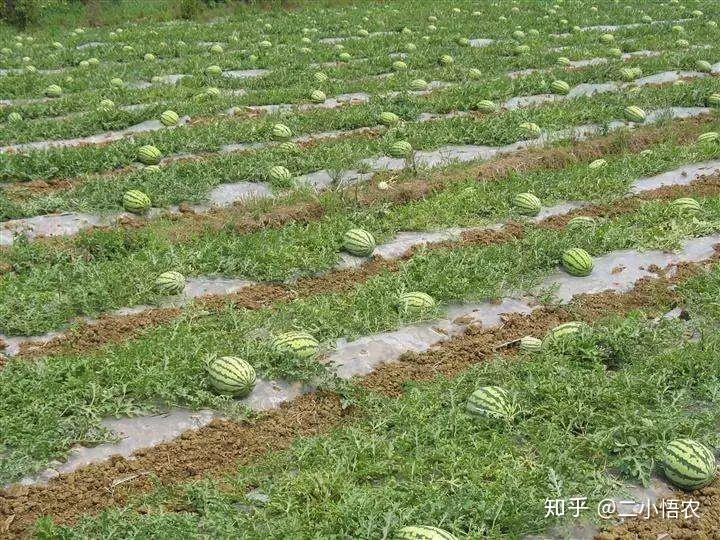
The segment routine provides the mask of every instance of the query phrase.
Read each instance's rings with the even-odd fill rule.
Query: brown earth
[[[210,295],[196,300],[196,304],[208,309],[218,310],[228,305],[249,309],[258,309],[278,303],[321,294],[346,291],[380,273],[398,271],[402,261],[412,257],[419,249],[438,249],[462,246],[483,246],[511,241],[522,237],[524,228],[521,223],[511,221],[499,230],[481,229],[464,233],[460,242],[446,241],[411,248],[398,260],[384,260],[376,256],[357,269],[333,270],[320,276],[301,278],[293,284],[259,284],[246,287],[239,291],[228,295]],[[129,316],[105,316],[95,323],[81,323],[71,331],[43,343],[26,342],[20,346],[20,355],[29,358],[51,355],[65,352],[80,353],[96,350],[106,344],[120,342],[137,336],[144,330],[168,322],[180,314],[180,309],[164,309],[152,310]],[[607,205],[591,205],[543,220],[536,226],[551,229],[562,229],[572,217],[579,215],[607,218],[612,218],[635,211],[644,200],[673,199],[683,196],[708,196],[720,194],[720,175],[700,178],[687,186],[669,186],[646,192],[640,195],[617,200]]]
[[[302,396],[276,410],[261,414],[257,419],[240,423],[217,419],[207,426],[184,434],[173,441],[136,452],[133,460],[117,456],[107,461],[89,466],[53,479],[46,486],[16,486],[0,491],[0,524],[5,523],[7,538],[28,537],[35,521],[40,515],[50,515],[58,523],[72,524],[81,514],[93,514],[107,507],[126,504],[132,495],[149,491],[155,486],[154,478],[165,484],[232,472],[238,463],[249,463],[267,453],[287,448],[295,438],[326,432],[343,422],[360,416],[363,411],[342,409],[338,395],[319,392]],[[425,353],[407,353],[396,363],[382,365],[371,374],[356,380],[367,389],[387,395],[400,395],[407,380],[430,380],[439,375],[451,377],[471,365],[489,358],[495,352],[514,354],[514,348],[505,346],[527,334],[541,335],[560,322],[579,319],[592,322],[611,313],[623,314],[632,309],[644,308],[657,313],[677,303],[677,294],[669,288],[673,283],[691,276],[703,269],[703,264],[685,264],[680,266],[677,276],[641,280],[632,291],[621,294],[610,292],[582,296],[568,306],[560,308],[540,308],[528,316],[512,314],[504,317],[502,327],[487,329],[472,327],[463,335],[442,343]]]

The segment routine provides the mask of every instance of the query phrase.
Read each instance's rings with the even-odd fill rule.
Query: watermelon
[[[513,205],[519,214],[534,216],[540,212],[542,205],[541,201],[533,193],[520,193],[513,198]]]
[[[423,79],[413,79],[409,84],[410,89],[414,91],[419,91],[423,90],[427,87],[428,83]]]
[[[139,190],[129,190],[123,194],[122,205],[126,211],[136,214],[143,214],[150,208],[151,202],[149,197],[143,192]]]
[[[589,216],[576,216],[569,220],[566,226],[570,229],[593,228],[596,224],[595,219]]]
[[[111,100],[107,99],[103,99],[99,104],[98,109],[102,112],[108,112],[114,109],[115,107],[115,103]]]
[[[147,62],[150,62],[155,61],[156,58],[154,54],[150,53],[146,53],[144,56],[144,60]]]
[[[519,55],[525,54],[529,52],[530,52],[531,48],[527,45],[517,45],[513,50],[514,54]]]
[[[449,66],[453,64],[454,63],[454,59],[452,56],[448,55],[442,55],[439,59],[439,63],[443,66]]]
[[[16,112],[12,112],[7,116],[7,121],[10,123],[18,123],[22,121],[23,119],[20,113]]]
[[[301,331],[292,331],[276,336],[272,342],[272,347],[275,352],[280,355],[289,355],[294,358],[302,360],[308,360],[316,357],[319,350],[319,343],[311,334]]]
[[[292,175],[290,171],[285,167],[280,165],[276,165],[271,167],[268,171],[267,176],[270,181],[276,184],[283,185],[287,185],[291,179]]]
[[[701,211],[701,206],[695,199],[687,197],[679,198],[675,200],[670,203],[670,208],[676,213],[683,215],[698,215]]]
[[[624,114],[627,119],[631,121],[636,123],[640,123],[644,122],[646,118],[646,114],[640,107],[634,106],[629,106],[624,109]]]
[[[272,47],[272,43],[271,42],[267,40],[262,40],[264,41],[260,41],[258,44],[259,47],[264,49],[268,49]]]
[[[158,165],[150,165],[143,168],[143,173],[153,173],[160,172],[162,168]]]
[[[517,40],[521,40],[525,38],[525,34],[524,32],[520,30],[517,30],[513,32],[513,38]]]
[[[569,58],[565,57],[559,57],[557,60],[557,64],[561,66],[566,66],[570,65],[571,62]]]
[[[676,39],[676,44],[678,47],[685,48],[689,47],[690,44],[689,41],[688,41],[684,39],[678,39],[677,41]]]
[[[416,49],[417,51],[417,46],[413,43],[412,42],[408,42],[403,47],[406,52],[414,52]]]
[[[163,125],[168,126],[174,126],[178,124],[179,118],[178,114],[174,111],[170,110],[167,110],[162,113],[160,117],[160,121]]]
[[[122,79],[116,77],[110,79],[110,84],[115,87],[122,87],[123,85],[124,84]]]
[[[709,61],[702,60],[698,60],[695,64],[697,70],[701,72],[708,73],[712,72],[712,66]]]
[[[345,52],[344,52],[340,54],[339,53],[338,59],[343,62],[349,62],[352,58],[352,57],[349,53]]]
[[[469,79],[475,80],[479,80],[482,76],[482,72],[478,69],[476,68],[473,68],[469,69],[467,74]]]
[[[570,87],[568,83],[564,81],[560,80],[556,80],[551,83],[550,87],[552,91],[557,94],[565,95],[570,92]]]
[[[635,77],[635,72],[633,68],[629,68],[625,67],[627,68],[622,68],[619,72],[621,79],[625,80],[626,81],[630,81],[634,79]]]
[[[618,59],[622,57],[622,50],[618,48],[610,48],[609,50],[608,48],[608,53],[611,57],[618,58]]]
[[[704,445],[691,439],[678,439],[670,442],[665,450],[662,462],[666,478],[674,485],[686,491],[690,491],[702,488],[710,484],[714,480],[716,472],[716,463],[714,453]]]
[[[329,79],[329,77],[323,72],[316,72],[313,77],[316,82],[321,84],[326,83]]]
[[[219,44],[213,44],[210,49],[211,52],[215,54],[219,54],[223,53],[223,47]]]
[[[405,141],[397,141],[391,145],[388,150],[388,155],[395,158],[410,158],[413,152],[413,149],[409,142]]]
[[[566,271],[573,276],[582,277],[590,275],[593,269],[594,265],[592,258],[584,249],[578,248],[570,248],[572,249],[565,250],[562,255],[562,264]]]
[[[150,145],[146,145],[139,148],[137,154],[137,160],[146,165],[157,165],[161,161],[162,155],[160,151],[154,146]]]
[[[395,533],[395,540],[456,540],[456,537],[444,530],[436,527],[428,526],[405,526]]]
[[[506,418],[512,415],[511,399],[507,391],[501,387],[495,386],[485,386],[476,390],[471,394],[466,403],[466,409],[470,414],[478,416],[485,416],[493,418]]]
[[[601,158],[600,158],[591,162],[588,166],[589,169],[593,170],[601,168],[606,166],[607,164],[606,160]]]
[[[464,37],[459,37],[457,38],[456,39],[456,43],[460,46],[468,46],[470,45],[470,41],[468,38]]]
[[[691,13],[692,16],[698,18],[703,16],[703,12],[699,10],[693,10]]]
[[[298,151],[299,147],[294,142],[290,141],[285,141],[278,145],[278,149],[283,152],[288,153],[294,153]]]
[[[720,106],[720,93],[714,93],[707,97],[707,104],[711,106],[717,107]]]
[[[78,67],[84,68],[89,67],[90,64],[88,60],[81,60],[78,65],[80,66]]]
[[[577,333],[582,329],[586,327],[585,323],[577,321],[566,322],[551,329],[543,339],[543,346],[555,342],[574,336]]]
[[[402,71],[407,70],[408,67],[406,63],[398,60],[398,61],[393,62],[392,67],[393,71]]]
[[[398,301],[398,308],[401,314],[408,316],[416,316],[433,309],[435,306],[435,300],[429,295],[423,292],[408,292],[400,294]]]
[[[157,276],[155,283],[155,287],[160,294],[167,295],[176,295],[183,291],[185,286],[185,277],[180,273],[176,271],[167,271]]]
[[[398,124],[400,119],[397,115],[391,112],[382,112],[378,118],[378,122],[383,125],[390,127]]]
[[[711,132],[707,132],[700,135],[697,139],[698,143],[717,142],[720,137],[720,133],[712,131]]]
[[[477,105],[477,109],[481,112],[488,113],[492,113],[497,111],[498,109],[497,105],[493,101],[489,100],[481,100]]]
[[[520,339],[520,350],[527,352],[536,352],[540,350],[543,342],[539,339],[532,336],[526,336]]]
[[[529,137],[539,137],[541,133],[541,128],[537,124],[530,122],[524,122],[519,125],[519,127],[524,134]]]
[[[284,141],[289,140],[292,136],[292,132],[290,128],[284,124],[278,123],[273,126],[271,133],[273,139],[279,141]]]
[[[608,33],[600,35],[600,39],[601,43],[606,44],[612,43],[615,40],[614,35]]]
[[[206,68],[205,72],[207,75],[214,76],[220,76],[222,73],[222,69],[220,66],[216,65],[211,65]]]
[[[370,256],[375,248],[376,244],[374,236],[368,231],[361,229],[351,229],[344,234],[342,246],[344,250],[353,255],[361,257],[365,257]]]
[[[313,90],[309,96],[311,101],[315,103],[321,103],[325,102],[326,98],[326,97],[325,93],[320,90]]]
[[[256,381],[256,374],[254,368],[246,361],[240,358],[228,356],[217,358],[212,360],[207,367],[208,376],[210,384],[217,392],[238,397],[243,397],[249,394],[254,386]]]
[[[60,97],[62,94],[62,88],[59,86],[54,84],[47,87],[44,92],[47,97],[54,98]]]
[[[367,37],[371,34],[365,29],[360,29],[359,31],[358,29],[357,35],[360,37]]]

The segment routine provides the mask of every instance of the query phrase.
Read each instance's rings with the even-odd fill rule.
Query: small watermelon
[[[407,158],[412,157],[413,149],[409,142],[405,141],[396,141],[389,147],[388,151],[388,155],[395,158]]]
[[[485,416],[493,418],[506,418],[512,415],[511,399],[506,390],[497,386],[485,386],[474,391],[467,400],[466,409],[470,414],[480,416]]]
[[[584,249],[578,248],[570,248],[572,249],[565,250],[562,255],[562,264],[566,271],[573,276],[582,277],[589,276],[592,272],[594,265],[592,258]]]
[[[441,65],[446,67],[451,65],[454,63],[454,59],[452,56],[448,55],[443,55],[439,58],[439,62]]]
[[[383,125],[390,127],[398,124],[400,120],[397,115],[391,112],[382,112],[378,118],[378,122]]]
[[[702,60],[698,60],[695,64],[696,69],[701,72],[708,73],[712,72],[712,66],[709,61]]]
[[[313,77],[316,82],[320,84],[326,83],[329,79],[329,77],[323,72],[315,72]]]
[[[531,193],[520,193],[513,198],[513,205],[519,214],[534,216],[540,212],[542,205],[541,200]]]
[[[289,355],[296,359],[305,360],[311,359],[317,356],[319,349],[319,343],[311,334],[301,331],[291,331],[280,335],[274,338],[272,342],[272,348],[278,354],[282,354]]]
[[[398,301],[398,308],[401,314],[407,316],[416,316],[433,309],[435,306],[435,301],[431,296],[423,292],[408,292],[400,294]]]
[[[467,74],[469,79],[473,80],[477,80],[481,79],[482,75],[482,71],[476,68],[472,68],[470,69],[469,69]]]
[[[149,197],[143,192],[139,190],[129,190],[123,194],[122,205],[126,211],[136,214],[143,214],[150,208],[151,202]]]
[[[57,85],[54,84],[47,87],[44,92],[46,96],[52,98],[56,98],[61,96],[63,91],[61,87]]]
[[[408,69],[408,67],[406,63],[398,60],[398,61],[393,62],[392,67],[393,71],[404,71]]]
[[[270,181],[276,184],[281,185],[288,185],[288,184],[292,178],[292,173],[285,167],[280,165],[276,165],[271,167],[268,171],[267,176]]]
[[[220,96],[221,92],[220,91],[217,87],[209,87],[205,90],[204,94],[206,97],[213,98]]]
[[[137,154],[137,160],[146,165],[156,165],[160,163],[162,156],[161,152],[154,146],[150,145],[146,145],[139,148]]]
[[[413,79],[409,84],[410,89],[414,91],[420,91],[425,89],[428,85],[427,81],[423,79]]]
[[[519,125],[521,130],[526,136],[533,137],[539,137],[542,132],[540,127],[536,124],[531,122],[524,122]]]
[[[255,385],[256,379],[256,374],[254,368],[246,361],[240,358],[227,356],[214,359],[210,362],[207,368],[209,381],[211,385],[217,392],[238,397],[243,397],[249,394]]]
[[[150,53],[146,53],[144,56],[144,60],[147,62],[152,62],[156,60],[156,58],[154,54]]]
[[[720,93],[714,93],[707,97],[707,104],[711,106],[716,107],[720,106]]]
[[[115,109],[115,103],[111,100],[107,99],[103,99],[99,104],[98,109],[102,112],[108,112],[114,109]]]
[[[326,97],[325,93],[320,90],[315,89],[311,92],[309,97],[312,102],[317,104],[324,103],[326,99]]]
[[[493,101],[489,100],[482,100],[477,104],[477,108],[480,112],[489,113],[495,113],[498,109],[497,105]]]
[[[666,478],[674,485],[684,490],[689,491],[700,489],[710,484],[714,480],[716,472],[716,463],[714,453],[701,443],[690,439],[679,439],[671,441],[667,446],[663,458],[663,467]]]
[[[613,34],[606,33],[601,35],[600,38],[601,43],[606,44],[612,43],[615,39]]]
[[[640,123],[644,122],[646,118],[646,114],[640,107],[634,106],[627,106],[624,110],[625,117],[629,120],[636,123]]]
[[[116,87],[122,87],[124,83],[122,79],[115,77],[116,78],[111,78],[110,81],[111,86]]]
[[[295,143],[291,141],[285,141],[278,145],[278,149],[283,152],[288,153],[295,153],[299,151],[299,148],[296,143]]]
[[[697,141],[700,143],[717,142],[720,137],[720,133],[712,131],[710,132],[706,132],[697,137]]]
[[[565,57],[559,57],[557,60],[557,64],[561,66],[569,66],[571,62],[569,58]]]
[[[556,80],[551,83],[550,87],[553,93],[564,95],[570,92],[570,87],[568,83],[564,81],[560,80]]]
[[[551,329],[546,335],[543,340],[543,346],[552,343],[560,341],[573,336],[586,327],[585,323],[577,321],[570,321],[572,322],[563,323]]]
[[[542,340],[539,339],[532,336],[526,336],[520,339],[520,350],[527,352],[536,352],[540,350],[542,345]]]
[[[223,47],[219,44],[213,44],[210,49],[211,52],[215,54],[222,54],[224,50],[223,51]]]
[[[178,124],[179,118],[178,114],[174,111],[170,110],[166,110],[161,114],[160,118],[160,122],[165,126],[174,126]]]
[[[683,215],[698,215],[701,211],[701,207],[697,200],[687,197],[679,198],[675,200],[670,203],[670,207],[675,213]]]
[[[608,51],[609,56],[616,58],[621,58],[623,54],[621,49],[617,48],[609,48]]]
[[[596,224],[595,219],[589,216],[576,216],[569,220],[566,226],[570,229],[582,229],[593,228]]]
[[[210,76],[220,76],[222,73],[222,69],[220,66],[216,65],[211,65],[206,68],[205,73]]]
[[[351,229],[344,234],[343,241],[343,249],[354,256],[365,257],[370,256],[375,248],[376,244],[374,236],[368,231],[361,229]]]
[[[456,537],[450,533],[440,528],[429,526],[405,526],[395,533],[394,540],[456,540]]]
[[[17,112],[13,112],[8,115],[7,119],[9,123],[11,123],[15,124],[21,122],[23,119],[20,113]]]
[[[185,286],[185,277],[180,273],[176,271],[167,271],[158,276],[155,281],[155,287],[160,294],[167,295],[176,295],[183,291]]]
[[[270,41],[266,40],[263,40],[258,43],[258,46],[263,49],[268,49],[272,47],[272,43]]]
[[[352,57],[349,53],[345,52],[344,52],[340,54],[339,53],[338,59],[343,62],[349,62],[352,58]]]
[[[601,168],[606,166],[608,162],[604,159],[600,158],[591,162],[588,166],[589,169],[593,170]]]
[[[279,141],[286,141],[292,137],[292,132],[290,128],[284,124],[278,123],[273,126],[271,133],[273,139]]]

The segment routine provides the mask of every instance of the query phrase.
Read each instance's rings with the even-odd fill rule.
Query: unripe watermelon
[[[378,122],[383,125],[388,126],[393,126],[399,123],[399,117],[395,114],[391,112],[382,112],[378,118]]]
[[[526,336],[520,339],[520,350],[528,352],[536,352],[540,350],[542,345],[542,340],[539,339],[532,336]]]
[[[401,314],[407,316],[416,316],[433,309],[435,306],[435,301],[431,296],[423,292],[408,292],[400,294],[398,301],[398,309]]]
[[[290,128],[284,124],[278,123],[273,126],[271,134],[274,140],[282,141],[286,141],[292,137],[292,132]]]
[[[699,214],[702,210],[700,204],[695,199],[687,197],[679,198],[675,200],[670,203],[670,207],[675,213],[683,215],[690,215],[690,216]]]
[[[497,111],[498,107],[493,101],[489,100],[482,100],[477,104],[477,108],[480,112],[489,113],[493,113]]]
[[[395,158],[408,158],[413,154],[413,149],[409,142],[405,141],[397,141],[391,145],[388,150],[388,155]]]
[[[589,216],[576,216],[569,220],[567,226],[569,229],[594,228],[596,224],[595,219]]]
[[[167,295],[176,295],[183,291],[185,287],[185,277],[180,273],[176,271],[167,271],[158,276],[155,281],[155,287],[160,294]]]
[[[414,91],[419,91],[423,90],[427,87],[428,83],[425,80],[421,79],[413,79],[409,84],[410,89]]]
[[[473,80],[478,80],[482,77],[482,73],[479,69],[475,68],[472,68],[468,70],[468,78],[472,79]]]
[[[220,66],[216,65],[212,65],[207,67],[205,71],[207,75],[214,76],[220,76],[222,73],[222,69]]]
[[[351,229],[344,234],[343,241],[343,249],[354,256],[364,257],[370,256],[375,248],[376,244],[374,236],[368,231],[361,229]]]
[[[450,533],[442,529],[430,526],[406,526],[395,533],[395,540],[456,540],[456,537]]]
[[[44,92],[47,97],[54,98],[60,97],[62,94],[62,88],[59,86],[54,84],[47,87]]]
[[[512,415],[512,409],[510,397],[506,390],[501,387],[495,386],[485,386],[474,391],[468,399],[466,405],[466,409],[470,414],[480,416],[485,416],[493,418],[506,418]]]
[[[624,109],[624,113],[627,119],[631,121],[636,123],[640,123],[644,122],[646,118],[646,114],[640,107],[634,106],[629,106]]]
[[[702,60],[698,60],[695,65],[697,70],[701,72],[710,73],[712,70],[712,66],[709,61]]]
[[[99,65],[100,62],[98,58],[92,57],[87,60],[88,64],[92,66],[96,66]]]
[[[166,110],[161,114],[160,119],[161,123],[166,126],[174,126],[178,124],[179,118],[178,114],[174,111],[170,110]]]
[[[126,211],[136,214],[143,214],[150,208],[151,202],[148,196],[143,192],[139,190],[130,190],[124,193],[122,203],[123,206]]]
[[[671,441],[667,446],[663,458],[663,467],[666,478],[674,485],[684,490],[689,491],[700,489],[710,484],[714,480],[716,472],[716,463],[714,453],[701,443],[690,439],[679,439]]]
[[[256,381],[256,374],[254,368],[246,361],[240,358],[227,356],[214,359],[210,362],[207,368],[209,381],[211,385],[217,392],[231,395],[237,397],[243,397],[249,394],[252,390]]]
[[[541,200],[531,193],[520,193],[513,198],[513,205],[519,214],[534,216],[540,212],[542,205]]]
[[[22,121],[23,119],[20,113],[16,112],[13,112],[8,115],[7,119],[9,123],[18,123]]]
[[[160,151],[154,146],[150,145],[146,145],[138,148],[137,158],[140,162],[146,165],[156,165],[160,163],[162,156]]]
[[[280,165],[276,165],[271,167],[268,171],[268,179],[274,183],[280,185],[287,185],[291,179],[292,175],[290,171],[285,167]]]
[[[319,343],[311,334],[301,331],[291,331],[275,337],[272,343],[272,347],[276,354],[289,355],[294,358],[302,360],[307,360],[317,356],[319,349]]]
[[[715,107],[716,107],[720,106],[720,93],[714,93],[709,96],[708,95],[707,101],[708,105]]]
[[[513,38],[517,40],[521,40],[525,38],[525,34],[524,32],[520,30],[517,30],[513,32]]]
[[[568,273],[574,276],[583,277],[590,275],[593,269],[594,265],[592,258],[584,249],[578,248],[571,248],[563,252],[562,259],[563,266]]]
[[[630,81],[634,79],[635,77],[635,73],[634,69],[630,68],[622,68],[619,73],[621,78],[625,81]]]
[[[577,321],[566,322],[551,329],[546,335],[543,340],[543,346],[572,337],[587,326],[585,323]]]
[[[448,66],[453,64],[454,63],[454,59],[452,56],[448,55],[442,55],[439,59],[439,63],[443,66]]]
[[[702,134],[698,137],[697,141],[701,143],[713,142],[717,142],[720,137],[720,134],[717,132],[707,132]]]
[[[88,60],[81,60],[78,65],[83,68],[89,67],[90,64]]]
[[[320,90],[315,90],[311,92],[310,97],[311,101],[315,103],[321,103],[325,102],[326,98],[326,97],[325,93]]]
[[[564,95],[570,91],[570,87],[568,83],[564,81],[560,80],[556,80],[551,83],[550,87],[553,93]]]
[[[601,158],[600,158],[591,162],[588,166],[589,169],[593,170],[601,168],[606,166],[607,164],[606,160]]]
[[[520,124],[520,128],[526,136],[532,137],[536,137],[540,136],[541,132],[541,128],[537,124],[530,122],[525,122]]]

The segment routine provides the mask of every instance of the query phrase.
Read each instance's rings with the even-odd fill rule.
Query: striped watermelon
[[[535,216],[540,212],[542,205],[541,200],[531,193],[520,193],[513,198],[513,205],[518,213],[525,215]]]
[[[127,211],[136,214],[143,214],[150,208],[151,202],[149,197],[143,192],[139,190],[130,190],[124,193],[122,201],[123,208]]]
[[[683,215],[698,215],[701,211],[701,207],[697,200],[687,197],[679,198],[671,202],[670,205],[671,209],[676,213]]]
[[[210,384],[217,392],[238,397],[243,397],[249,394],[255,385],[256,379],[256,374],[254,368],[246,361],[240,358],[228,356],[217,358],[212,360],[207,367],[208,376]]]
[[[522,132],[527,136],[532,137],[536,137],[540,136],[541,132],[541,128],[535,123],[529,122],[524,122],[519,125]]]
[[[213,44],[210,49],[210,53],[211,52],[215,54],[222,54],[224,50],[223,51],[223,47],[219,44]]]
[[[542,340],[539,339],[532,336],[526,336],[520,339],[520,350],[527,352],[536,352],[540,350],[542,345]]]
[[[146,145],[138,148],[137,158],[140,162],[146,165],[156,165],[160,163],[162,156],[161,152],[154,146],[150,145]]]
[[[110,81],[111,86],[116,87],[122,87],[124,83],[122,79],[115,77],[116,78],[111,78]]]
[[[439,59],[439,63],[443,66],[449,66],[453,64],[454,63],[454,59],[452,56],[448,55],[442,55]]]
[[[512,410],[510,396],[506,390],[497,386],[485,386],[474,391],[468,399],[466,405],[466,409],[470,414],[480,416],[487,416],[493,418],[506,418],[512,415]]]
[[[54,98],[60,97],[62,94],[62,89],[60,86],[53,84],[54,85],[49,85],[45,90],[44,92],[47,97]]]
[[[634,106],[627,106],[624,110],[625,117],[629,120],[633,122],[639,123],[644,122],[646,118],[646,114],[640,107]]]
[[[299,149],[299,148],[296,143],[295,143],[291,141],[285,141],[278,145],[278,149],[283,152],[288,153],[294,153],[300,150]]]
[[[470,42],[468,38],[464,37],[460,37],[456,38],[456,43],[461,46],[469,46]]]
[[[720,106],[720,93],[712,93],[707,99],[707,104],[711,106],[717,107]]]
[[[588,216],[577,216],[570,219],[566,226],[570,229],[593,228],[596,224],[595,218]]]
[[[378,118],[378,122],[383,125],[388,126],[392,126],[396,125],[399,121],[399,117],[395,114],[391,112],[382,112]]]
[[[284,124],[278,123],[273,126],[271,134],[274,140],[282,141],[286,141],[292,137],[292,132],[290,128]]]
[[[388,155],[395,158],[408,158],[413,154],[413,149],[409,142],[405,141],[397,141],[391,145],[388,150]]]
[[[160,294],[167,295],[176,295],[183,291],[185,286],[185,277],[180,273],[176,271],[167,271],[158,276],[155,281],[155,287]]]
[[[322,84],[326,83],[329,79],[329,77],[323,72],[314,72],[314,79],[317,83]]]
[[[518,55],[522,55],[527,53],[531,50],[529,45],[517,45],[513,50],[514,54]]]
[[[342,62],[349,62],[352,58],[352,56],[347,52],[343,52],[339,54],[338,59]]]
[[[450,533],[440,528],[429,526],[407,526],[400,529],[395,535],[395,540],[456,540],[456,537]]]
[[[150,165],[143,168],[143,172],[146,173],[153,173],[160,172],[162,168],[158,165]]]
[[[268,171],[267,175],[269,180],[276,184],[282,185],[286,185],[291,180],[292,176],[291,172],[285,167],[280,165],[276,165],[271,167]]]
[[[701,72],[708,73],[712,72],[712,66],[709,61],[702,60],[698,60],[695,64],[696,69]]]
[[[402,71],[407,70],[408,67],[406,63],[402,61],[398,60],[392,63],[392,69],[395,71]]]
[[[423,292],[408,292],[400,294],[398,301],[398,308],[401,314],[408,316],[416,316],[435,308],[435,300],[429,295]]]
[[[621,58],[623,53],[621,49],[619,48],[611,48],[609,49],[608,50],[608,54],[612,57],[617,58]]]
[[[102,112],[108,112],[114,109],[115,108],[115,104],[112,100],[106,99],[102,99],[98,107],[98,109]]]
[[[289,355],[296,359],[306,360],[316,357],[319,350],[319,343],[311,334],[301,331],[292,331],[276,336],[272,342],[272,348],[278,354]]]
[[[423,79],[413,79],[409,84],[410,89],[414,91],[419,91],[423,90],[427,87],[428,83]]]
[[[143,58],[147,62],[152,62],[156,60],[156,58],[154,54],[150,53],[146,53]]]
[[[375,248],[376,244],[374,236],[368,231],[361,229],[351,229],[344,234],[343,241],[343,249],[354,256],[364,257],[370,256]]]
[[[570,248],[572,249],[565,250],[562,255],[562,264],[566,271],[573,276],[584,277],[590,275],[593,269],[594,265],[592,258],[584,249],[578,248]]]
[[[206,68],[205,72],[207,75],[214,76],[220,76],[222,73],[222,69],[220,66],[216,65],[211,65]]]
[[[7,119],[9,123],[18,123],[22,121],[23,119],[21,114],[17,112],[13,112],[8,115]]]
[[[592,170],[601,168],[607,165],[607,163],[605,159],[600,158],[593,161],[587,166]]]
[[[557,94],[563,94],[561,95],[567,94],[570,90],[570,86],[567,82],[560,80],[556,80],[551,83],[550,87],[552,91]]]
[[[326,97],[325,93],[320,90],[313,90],[309,96],[311,101],[315,103],[321,103],[325,102],[326,98]]]
[[[470,68],[467,74],[469,79],[475,80],[479,80],[482,76],[482,71],[476,68]]]
[[[488,113],[492,113],[497,111],[498,107],[493,101],[489,100],[481,100],[477,105],[477,109],[481,112]]]
[[[208,87],[205,91],[204,93],[206,97],[212,97],[210,98],[219,97],[221,93],[218,87]]]
[[[716,471],[716,463],[714,453],[701,443],[690,439],[679,439],[670,442],[667,446],[663,458],[663,467],[666,478],[674,485],[686,491],[690,491],[702,488],[708,485],[714,480]]]
[[[586,327],[585,323],[578,321],[570,321],[572,322],[563,323],[551,329],[546,335],[543,340],[543,346],[555,342],[560,341],[573,336],[581,330]]]
[[[271,42],[267,40],[263,40],[258,43],[258,46],[261,48],[268,49],[272,47],[272,43]]]
[[[720,133],[710,131],[712,132],[707,132],[700,135],[697,140],[700,143],[717,142],[720,137]]]
[[[178,114],[174,111],[170,110],[166,110],[161,114],[160,119],[161,123],[166,126],[174,126],[178,124],[179,118]]]
[[[559,57],[557,60],[557,64],[561,66],[566,66],[570,65],[571,62],[569,58],[565,57]]]
[[[636,78],[635,75],[635,71],[633,68],[629,68],[625,67],[627,68],[622,68],[619,72],[621,78],[626,81],[630,81]]]
[[[606,34],[602,34],[600,37],[600,41],[605,44],[608,44],[613,42],[615,38],[614,39],[614,35],[607,33]]]

